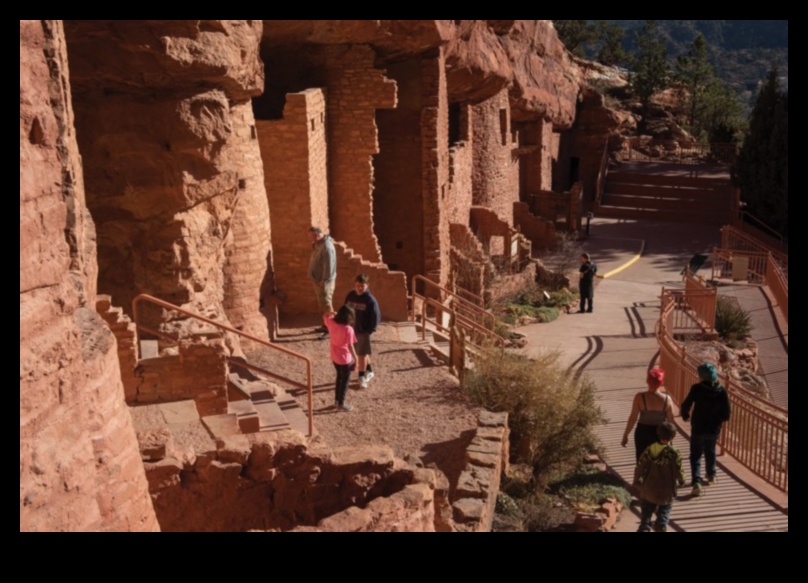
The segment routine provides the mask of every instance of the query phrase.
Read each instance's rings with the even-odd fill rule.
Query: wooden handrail
[[[476,304],[460,295],[445,288],[433,281],[421,275],[414,275],[412,282],[412,292],[413,302],[418,298],[426,298],[426,289],[423,295],[418,292],[418,282],[423,283],[425,288],[430,288],[437,293],[441,293],[451,299],[459,302],[460,307],[469,309],[472,313],[476,313],[480,315],[482,319],[482,324],[486,326],[486,320],[490,319],[490,328],[491,332],[495,329],[496,317],[484,308],[485,303],[483,298],[466,290],[463,290],[467,296],[471,297],[477,302]],[[413,313],[416,307],[413,304]]]
[[[304,384],[243,362],[228,358],[228,362],[264,373],[273,378],[307,391],[308,401],[308,436],[313,437],[313,397],[312,364],[310,359],[303,355],[241,331],[152,296],[145,294],[140,294],[134,298],[132,304],[133,318],[136,328],[136,338],[137,346],[140,347],[140,330],[177,343],[178,339],[164,333],[139,324],[138,319],[138,305],[142,302],[147,302],[160,307],[171,310],[230,333],[244,338],[304,362],[306,366],[306,374],[307,382]]]
[[[788,492],[788,411],[750,392],[730,378],[721,379],[727,389],[733,409],[733,415],[722,432],[720,444],[723,449],[763,480],[784,492]],[[660,364],[666,371],[666,389],[680,406],[691,386],[699,381],[697,368],[701,363],[687,353],[685,347],[675,340],[673,334],[673,321],[677,303],[672,296],[672,290],[663,293],[660,316],[655,332],[660,350],[659,356]]]

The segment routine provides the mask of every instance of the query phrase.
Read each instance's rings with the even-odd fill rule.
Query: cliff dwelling
[[[385,323],[408,323],[417,286],[465,291],[490,300],[496,282],[535,278],[535,259],[564,230],[576,230],[597,175],[608,130],[579,132],[576,125],[582,103],[581,77],[549,21],[422,20],[50,21],[20,20],[20,528],[25,531],[459,530],[485,530],[484,506],[508,457],[505,420],[481,413],[464,439],[481,486],[464,489],[439,471],[401,458],[407,453],[384,446],[333,446],[317,436],[318,416],[304,395],[324,372],[311,371],[283,331],[322,324],[307,275],[311,225],[333,237],[337,256],[336,298],[344,298],[359,273],[369,274]],[[256,365],[252,354],[282,348]]]

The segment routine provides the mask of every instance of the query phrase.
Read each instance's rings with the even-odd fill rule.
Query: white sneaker
[[[367,376],[363,376],[359,378],[359,386],[361,390],[363,390],[367,389],[368,385],[368,380]]]
[[[375,374],[371,371],[367,371],[364,377],[366,384],[370,382],[375,376]]]

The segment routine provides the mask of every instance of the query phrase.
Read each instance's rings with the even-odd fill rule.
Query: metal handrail
[[[722,235],[722,247],[728,249],[735,251],[748,251],[760,253],[771,253],[774,258],[788,269],[788,254],[780,250],[775,249],[734,225],[726,225],[721,229]]]
[[[445,305],[431,298],[423,298],[422,303],[422,340],[426,340],[426,322],[431,323],[438,331],[451,333],[451,328],[445,326],[436,319],[432,320],[428,319],[426,312],[426,306],[429,305],[433,307],[437,310],[445,310],[451,314],[454,318],[454,322],[471,331],[480,334],[484,338],[491,341],[496,345],[500,346],[504,346],[507,342],[504,338],[492,331],[467,318],[455,311],[447,310]],[[482,347],[482,343],[474,343],[478,346]]]
[[[481,317],[481,322],[483,326],[487,326],[486,321],[490,319],[490,326],[489,330],[494,331],[496,322],[496,316],[492,313],[484,309],[484,302],[483,298],[465,290],[466,295],[472,297],[480,303],[478,305],[456,293],[449,290],[443,287],[431,280],[421,275],[415,275],[412,280],[413,316],[415,312],[415,300],[426,298],[426,289],[423,295],[418,292],[418,282],[422,282],[425,288],[431,288],[437,293],[445,294],[450,299],[459,303],[460,308],[464,308]],[[453,306],[449,311],[457,311]],[[444,305],[443,309],[447,309]]]
[[[741,210],[739,213],[737,222],[735,226],[740,230],[743,230],[742,225],[750,225],[754,228],[764,232],[768,236],[777,240],[782,247],[784,240],[783,235],[775,229],[767,224],[750,212]],[[780,249],[781,253],[784,250]]]
[[[788,492],[788,411],[769,402],[744,388],[730,378],[721,378],[727,389],[734,413],[722,433],[720,444],[722,448],[760,478],[784,492]],[[660,365],[667,370],[666,388],[675,402],[681,405],[692,385],[698,382],[697,366],[701,363],[686,352],[685,346],[680,344],[674,339],[672,325],[677,302],[663,294],[661,313],[656,328],[657,341],[660,348]]]
[[[147,302],[179,313],[241,337],[305,362],[307,383],[301,383],[239,360],[228,358],[228,362],[262,373],[270,377],[307,391],[308,401],[308,436],[313,437],[313,397],[312,364],[309,358],[294,351],[282,347],[239,330],[146,294],[140,294],[134,298],[132,304],[133,318],[136,328],[136,338],[137,346],[140,347],[140,338],[139,334],[141,330],[150,334],[175,342],[179,340],[169,335],[138,323],[138,305],[142,302]]]
[[[597,208],[602,202],[603,192],[605,187],[605,183],[608,172],[609,148],[609,140],[607,139],[605,143],[598,174],[596,183],[595,204]]]

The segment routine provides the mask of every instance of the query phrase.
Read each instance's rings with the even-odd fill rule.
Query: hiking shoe
[[[350,412],[354,410],[354,406],[350,404],[341,404],[343,405],[338,405],[337,408],[339,411],[346,412]]]
[[[708,476],[707,479],[707,485],[712,485],[716,483],[717,483],[717,476]]]
[[[667,526],[657,525],[656,524],[653,528],[654,532],[667,532]]]
[[[691,496],[694,497],[699,497],[703,494],[702,487],[700,483],[695,483],[697,484],[694,484],[691,492]]]
[[[364,377],[366,386],[375,376],[375,374],[371,371],[367,371]]]

